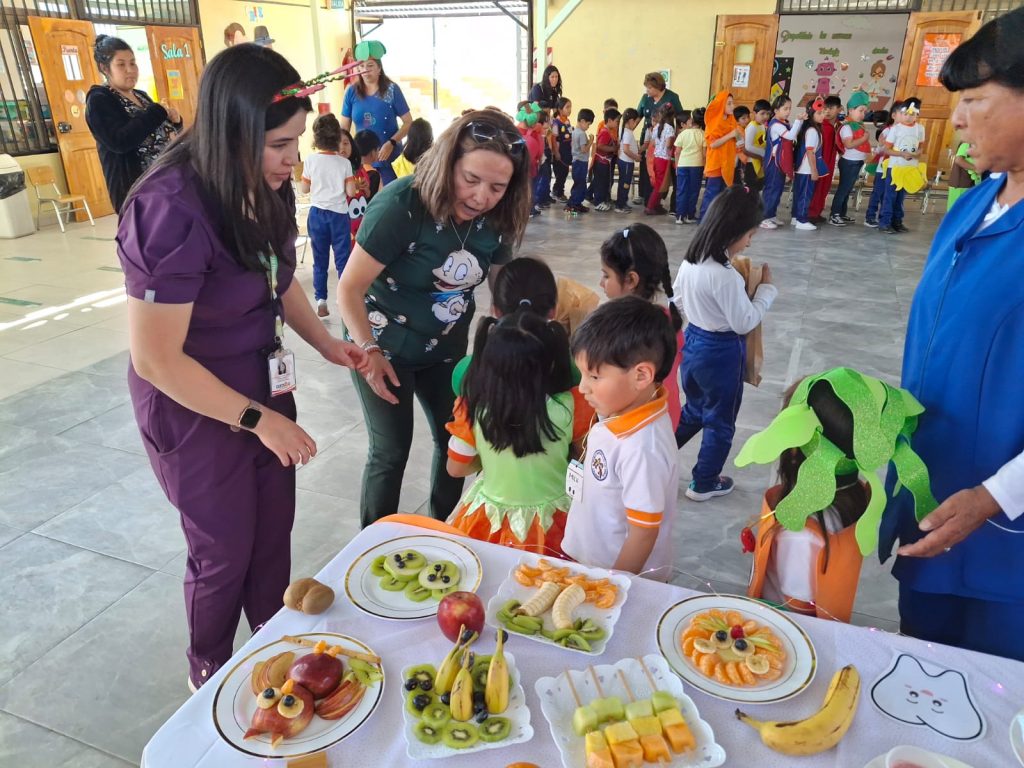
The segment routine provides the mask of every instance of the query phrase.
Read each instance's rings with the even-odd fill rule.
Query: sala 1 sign
[[[161,45],[161,50],[164,60],[187,59],[191,59],[192,55],[190,47],[190,43],[186,42],[183,46],[179,46],[172,43],[170,44],[165,43]]]

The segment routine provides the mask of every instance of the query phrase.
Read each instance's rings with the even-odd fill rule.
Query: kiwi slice
[[[414,580],[427,564],[426,558],[421,554],[413,550],[402,552],[397,552],[387,556],[382,567],[395,579],[402,581]]]
[[[439,730],[441,729],[451,720],[450,707],[445,705],[438,700],[425,708],[422,713],[422,721]]]
[[[437,589],[431,590],[431,595],[434,600],[439,600],[448,594],[458,590],[458,586],[455,586],[444,589]]]
[[[425,692],[418,688],[407,693],[405,699],[405,705],[406,711],[417,718],[421,718],[424,712],[432,706],[440,702],[432,692]],[[422,704],[422,706],[417,705]]]
[[[419,573],[418,577],[420,584],[426,588],[434,590],[451,590],[458,585],[461,579],[461,573],[457,565],[449,561],[438,561],[427,564]]]
[[[425,664],[412,667],[405,670],[404,675],[404,679],[414,678],[419,682],[428,681],[433,682],[436,675],[436,669],[431,665]]]
[[[430,725],[424,720],[422,720],[414,726],[414,736],[421,742],[430,745],[436,744],[440,742],[442,738],[442,728]]]
[[[384,569],[384,563],[387,558],[387,555],[381,555],[374,559],[371,565],[371,573],[377,577],[382,577],[389,576],[388,572]]]
[[[473,724],[460,722],[452,720],[448,722],[444,727],[442,735],[442,740],[445,745],[454,749],[465,749],[475,744],[479,739],[479,734],[477,729]]]
[[[495,742],[503,740],[510,734],[511,727],[511,723],[509,719],[502,717],[489,717],[478,726],[478,731],[479,739],[484,742]]]
[[[411,580],[404,583],[403,593],[405,597],[414,602],[421,602],[433,596],[431,590],[425,588],[420,585],[418,581]]]
[[[388,575],[383,576],[385,577],[381,577],[379,583],[381,588],[386,591],[397,592],[403,591],[408,583],[408,580],[401,580]]]

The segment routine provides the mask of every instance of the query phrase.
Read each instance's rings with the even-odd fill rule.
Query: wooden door
[[[717,25],[709,100],[722,90],[726,90],[733,94],[736,103],[751,106],[756,99],[765,98],[770,91],[772,73],[778,34],[778,17],[774,15],[728,15],[717,17]]]
[[[85,121],[86,97],[90,88],[103,82],[92,55],[95,33],[92,22],[30,16],[28,20],[57,134],[58,146],[70,193],[85,195],[94,217],[113,214],[94,139]],[[85,214],[80,212],[77,219],[84,220]]]
[[[926,145],[926,162],[929,176],[933,178],[936,170],[948,170],[950,156],[946,149],[951,145],[953,129],[950,119],[957,102],[957,95],[946,90],[937,79],[941,65],[951,50],[977,32],[981,22],[979,11],[955,12],[911,13],[897,82],[896,99],[915,96],[923,100],[919,122],[925,127]]]
[[[198,27],[175,27],[147,26],[146,30],[154,75],[160,103],[175,107],[182,116],[185,126],[191,125],[194,119],[198,96],[199,80],[204,64],[204,57]]]

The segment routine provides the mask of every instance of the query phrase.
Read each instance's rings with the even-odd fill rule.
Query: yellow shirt
[[[695,127],[682,130],[675,141],[675,146],[678,150],[676,163],[677,167],[700,167],[704,165],[704,156],[705,144],[704,133],[701,129]]]
[[[395,173],[397,178],[401,178],[408,175],[412,175],[415,170],[415,164],[408,161],[404,155],[402,155],[392,163],[392,168]]]

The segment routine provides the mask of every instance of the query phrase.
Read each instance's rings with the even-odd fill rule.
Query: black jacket
[[[167,112],[163,106],[153,103],[140,114],[133,117],[128,114],[116,93],[106,86],[92,86],[88,94],[86,108],[86,121],[97,143],[100,160],[109,195],[115,211],[119,211],[132,185],[142,174],[142,167],[138,152],[139,145],[168,119]],[[150,99],[144,92],[135,91],[144,103]]]

